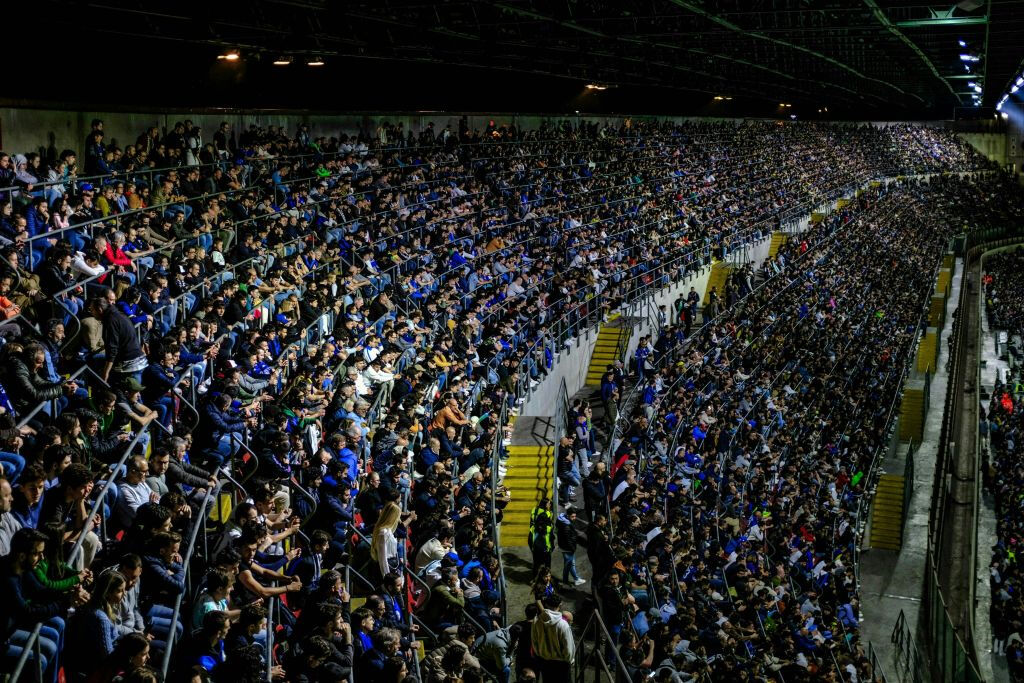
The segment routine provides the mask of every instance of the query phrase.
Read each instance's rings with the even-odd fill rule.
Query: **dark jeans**
[[[571,665],[569,662],[557,660],[548,660],[539,658],[536,660],[538,668],[538,679],[544,683],[564,683],[570,680],[571,674]]]

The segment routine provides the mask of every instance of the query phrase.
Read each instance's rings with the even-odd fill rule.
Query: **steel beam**
[[[952,26],[973,25],[982,25],[988,23],[988,16],[981,17],[961,17],[939,18],[922,19],[893,22],[896,27],[904,28],[915,28]]]

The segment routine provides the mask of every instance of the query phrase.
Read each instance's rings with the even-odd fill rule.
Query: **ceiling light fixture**
[[[282,66],[286,66],[292,64],[294,58],[290,56],[281,56],[273,61],[273,65]]]
[[[980,61],[980,57],[972,54],[965,53],[959,55],[960,59],[965,62],[976,62]]]
[[[320,58],[315,58],[307,62],[307,66],[316,67],[325,65],[325,62]]]

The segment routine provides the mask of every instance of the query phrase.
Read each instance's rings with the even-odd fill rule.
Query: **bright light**
[[[1018,77],[1015,82],[1015,85],[1019,87],[1024,85],[1024,76],[1020,77]]]
[[[715,96],[713,99],[717,101],[721,101],[725,99],[724,98],[723,96]]]
[[[237,51],[230,51],[226,53],[218,55],[216,59],[221,59],[229,61],[236,61],[241,57]]]
[[[980,57],[973,55],[964,53],[959,55],[960,59],[965,62],[976,62],[980,61]]]
[[[325,65],[325,62],[321,59],[317,58],[307,62],[307,66],[316,67]]]
[[[273,65],[282,66],[286,66],[292,64],[293,58],[289,56],[283,56],[276,59],[273,63]]]
[[[790,117],[792,120],[796,120],[797,118],[798,117],[794,114],[791,114]]]
[[[595,84],[587,84],[586,87],[588,89],[602,91],[604,90],[608,87],[606,86]]]
[[[1002,112],[1001,115],[1001,117],[1005,120],[1009,118],[1008,113],[1004,112]]]
[[[1019,90],[1021,86],[1015,83],[1010,89],[1010,93],[1014,94]]]
[[[982,88],[981,85],[975,85],[974,88],[975,92],[980,93],[982,92]]]
[[[962,47],[966,47],[967,45],[966,41],[965,41],[961,39],[961,40],[958,41],[959,46]]]

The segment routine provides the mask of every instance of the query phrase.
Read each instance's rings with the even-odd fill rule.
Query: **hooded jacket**
[[[578,543],[578,532],[573,523],[565,513],[560,513],[557,518],[556,526],[557,534],[557,541],[559,549],[568,553],[576,551]]]
[[[575,651],[575,646],[571,629],[569,623],[563,619],[561,612],[543,609],[533,623],[531,629],[532,646],[537,657],[545,660],[569,662],[573,662]]]

